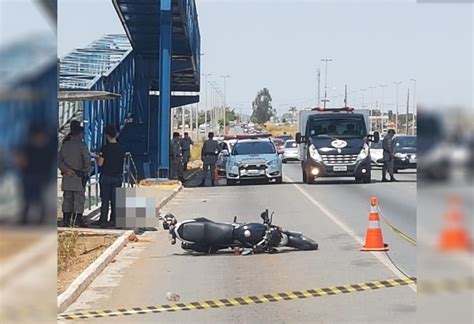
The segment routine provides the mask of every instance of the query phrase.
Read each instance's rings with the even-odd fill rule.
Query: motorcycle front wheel
[[[316,242],[309,238],[303,235],[297,236],[288,235],[288,242],[287,246],[292,247],[296,249],[303,250],[316,250],[318,249],[318,245]]]

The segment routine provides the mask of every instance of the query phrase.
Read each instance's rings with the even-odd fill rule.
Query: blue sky
[[[394,81],[405,81],[400,86],[400,108],[405,105],[407,88],[413,89],[411,78],[417,79],[417,97],[420,104],[442,106],[451,105],[472,106],[473,5],[418,5],[410,1],[372,1],[368,2],[352,1],[223,1],[197,0],[202,43],[202,73],[212,73],[211,79],[222,85],[220,75],[227,74],[231,76],[227,81],[227,103],[237,107],[242,106],[245,111],[250,111],[251,103],[259,89],[268,87],[273,97],[273,106],[280,111],[286,110],[291,104],[300,107],[315,106],[317,93],[316,72],[321,65],[322,87],[324,83],[324,67],[320,61],[324,56],[334,60],[328,64],[328,79],[329,97],[344,93],[344,84],[348,84],[350,91],[374,86],[374,101],[381,101],[382,91],[379,85],[387,84],[384,103],[386,109],[395,109],[396,95]],[[58,55],[62,56],[73,48],[84,46],[104,34],[123,32],[110,0],[59,0]],[[350,103],[360,106],[362,97],[360,92],[349,96]],[[370,103],[370,89],[364,95],[366,104]],[[343,104],[340,97],[337,105]]]

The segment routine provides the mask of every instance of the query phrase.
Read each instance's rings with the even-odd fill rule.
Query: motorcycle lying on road
[[[181,247],[185,250],[211,254],[219,250],[228,249],[228,248],[241,251],[243,250],[243,254],[258,253],[271,253],[278,252],[277,247],[290,247],[299,250],[318,250],[318,244],[301,233],[284,230],[279,226],[272,225],[273,213],[269,216],[268,209],[260,214],[264,224],[256,223],[238,223],[235,216],[233,224],[227,223],[215,222],[205,218],[197,218],[180,222],[171,214],[167,214],[163,220],[164,229],[168,229],[171,239],[171,244],[176,244],[177,239],[182,241]]]

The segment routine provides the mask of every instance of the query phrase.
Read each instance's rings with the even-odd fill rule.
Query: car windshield
[[[232,153],[234,155],[239,155],[260,154],[274,154],[275,152],[275,148],[273,144],[270,141],[266,142],[256,141],[254,142],[239,142],[235,144]]]
[[[417,137],[413,136],[408,137],[408,136],[406,137],[397,137],[396,140],[396,146],[399,147],[403,147],[416,148],[417,144]]]
[[[285,148],[295,148],[297,147],[297,143],[293,140],[289,141],[288,140],[285,144]]]
[[[307,132],[310,137],[339,138],[358,137],[362,138],[366,136],[366,130],[364,122],[362,118],[314,118],[309,120],[309,126]]]

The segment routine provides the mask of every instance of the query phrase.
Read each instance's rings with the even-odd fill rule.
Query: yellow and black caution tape
[[[401,279],[398,278],[364,283],[354,284],[324,288],[320,288],[298,291],[292,291],[251,296],[193,302],[189,303],[180,303],[141,307],[135,307],[127,309],[105,310],[86,311],[65,313],[58,315],[58,320],[73,320],[121,316],[156,313],[183,311],[198,310],[216,308],[220,308],[285,301],[333,295],[372,290],[401,286],[405,285],[416,284],[416,277],[408,277]]]
[[[382,219],[392,231],[398,235],[403,239],[409,243],[415,246],[417,246],[417,241],[406,234],[395,226],[384,217],[379,206],[378,207],[378,208],[380,215]]]

